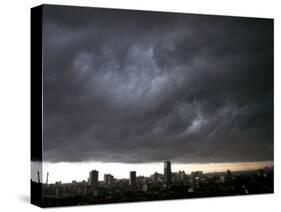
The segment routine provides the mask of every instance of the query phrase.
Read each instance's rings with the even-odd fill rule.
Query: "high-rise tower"
[[[89,174],[89,184],[93,186],[99,185],[98,184],[98,171],[94,170],[92,170]]]
[[[164,164],[164,177],[165,181],[167,184],[171,184],[172,180],[171,164],[171,162],[169,161],[165,161]]]

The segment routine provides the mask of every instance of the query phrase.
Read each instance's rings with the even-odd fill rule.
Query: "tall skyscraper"
[[[98,171],[96,170],[92,170],[89,174],[89,184],[93,186],[99,185],[98,184]]]
[[[135,186],[136,184],[136,171],[130,171],[130,175],[129,184],[131,186]]]
[[[167,184],[171,184],[172,180],[171,164],[171,162],[169,161],[165,161],[164,164],[164,177],[165,181]]]

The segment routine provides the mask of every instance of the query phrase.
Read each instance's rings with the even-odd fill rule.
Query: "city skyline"
[[[49,173],[47,173],[47,179],[45,183],[40,181],[40,175],[38,171],[38,183],[31,181],[35,189],[41,186],[43,194],[43,205],[49,207],[67,205],[96,204],[120,202],[140,201],[187,198],[237,195],[242,195],[266,193],[273,193],[273,180],[274,166],[268,166],[254,170],[240,171],[236,172],[232,170],[228,169],[222,172],[209,173],[205,173],[201,170],[193,171],[189,174],[184,171],[172,172],[172,165],[171,161],[165,161],[162,165],[163,173],[154,172],[147,177],[139,175],[136,170],[128,172],[129,176],[125,178],[119,179],[108,173],[103,175],[103,180],[99,180],[100,173],[97,169],[89,171],[88,178],[81,181],[73,180],[69,183],[58,181],[54,183],[48,183],[48,179]]]
[[[99,181],[103,181],[103,174],[111,174],[118,179],[127,178],[129,177],[129,172],[133,170],[137,170],[137,175],[148,177],[155,172],[163,174],[163,163],[143,164],[107,163],[101,163],[89,162],[87,163],[43,163],[43,174],[40,172],[40,176],[43,180],[44,183],[46,180],[47,173],[50,173],[49,180],[50,183],[54,183],[58,181],[62,181],[64,183],[69,183],[73,181],[73,180],[80,181],[86,180],[90,171],[89,168],[90,167],[94,170],[99,170]],[[189,174],[194,171],[202,171],[205,173],[220,172],[224,172],[228,169],[234,171],[256,170],[261,168],[273,166],[273,161],[261,161],[263,162],[231,163],[217,163],[195,164],[183,164],[173,163],[172,172],[185,171],[186,174]],[[40,164],[37,169],[35,168],[31,178],[33,181],[37,182],[37,174],[38,170],[40,171]],[[68,173],[67,175],[64,173]]]

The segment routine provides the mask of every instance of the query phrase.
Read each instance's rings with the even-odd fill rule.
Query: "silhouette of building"
[[[130,171],[130,175],[129,184],[131,186],[135,186],[136,184],[136,171]]]
[[[98,171],[96,170],[92,170],[89,174],[89,184],[93,186],[99,185],[98,184]]]
[[[162,177],[164,176],[156,172],[152,175],[151,174],[151,178],[153,182],[158,183],[156,182],[161,182],[162,180],[161,176]]]
[[[114,182],[114,177],[112,175],[108,174],[104,174],[104,183],[108,185],[112,185]]]
[[[170,184],[171,184],[172,180],[171,164],[171,162],[169,161],[165,161],[164,164],[164,175],[165,183]]]
[[[172,173],[172,182],[180,182],[184,181],[186,176],[184,171],[178,171],[180,172],[176,172]]]

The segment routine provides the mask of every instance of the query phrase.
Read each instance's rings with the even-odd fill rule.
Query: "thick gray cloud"
[[[86,161],[127,162],[131,163],[170,160],[178,162],[221,162],[273,160],[273,21],[269,19],[262,19],[165,13],[49,6],[45,6],[44,11],[43,45],[44,63],[44,160],[56,162],[61,161]]]

